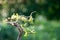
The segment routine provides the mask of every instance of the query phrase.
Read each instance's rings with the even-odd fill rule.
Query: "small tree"
[[[21,40],[21,38],[24,31],[26,36],[27,34],[28,33],[36,33],[32,31],[32,30],[28,32],[26,31],[24,27],[27,25],[29,24],[27,23],[32,24],[33,24],[33,22],[32,13],[37,12],[35,11],[31,13],[31,15],[30,16],[18,15],[18,13],[14,14],[9,18],[5,19],[4,22],[12,25],[18,28],[19,32],[19,34],[17,38],[17,40]]]

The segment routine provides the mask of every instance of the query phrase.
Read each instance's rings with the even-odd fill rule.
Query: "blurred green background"
[[[33,30],[37,33],[31,34],[29,34],[26,36],[25,37],[23,33],[22,40],[60,40],[60,1],[58,0],[0,0],[0,40],[17,40],[17,37],[19,32],[18,32],[17,28],[13,27],[12,26],[8,24],[7,26],[7,24],[3,24],[2,21],[3,20],[9,17],[12,17],[10,16],[14,13],[19,13],[17,14],[22,15],[28,16],[32,13],[31,12],[35,11],[37,12],[32,15],[34,19],[34,24],[28,27],[29,28],[32,30]]]

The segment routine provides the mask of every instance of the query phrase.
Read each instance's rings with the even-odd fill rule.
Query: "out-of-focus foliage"
[[[37,32],[34,34],[30,34],[27,36],[22,38],[22,40],[59,40],[60,39],[59,36],[60,38],[59,32],[60,34],[59,28],[60,30],[60,22],[55,20],[51,21],[49,21],[42,15],[40,15],[36,17],[35,21],[33,26],[29,26],[31,27]]]
[[[36,13],[32,14],[33,18],[33,20],[31,16],[30,17],[30,18],[29,22],[26,23],[23,24],[24,26],[23,25],[25,33],[23,34],[22,39],[23,40],[60,40],[60,0],[0,0],[0,36],[0,40],[8,40],[9,39],[10,40],[16,40],[18,33],[17,29],[10,25],[5,25],[7,24],[2,23],[2,20],[7,19],[5,18],[11,17],[11,19],[17,18],[15,19],[17,20],[20,14],[21,15],[23,16],[19,18],[21,19],[26,22],[27,21],[25,21],[27,17],[32,13],[30,12],[36,11]],[[28,23],[30,22],[31,23],[32,23],[31,18],[34,22],[33,21],[33,25],[31,25]],[[18,21],[20,25],[23,23],[23,21],[22,23],[20,19],[19,21]],[[17,14],[19,15],[16,14],[16,15],[12,13],[19,13]],[[8,39],[4,39],[5,38],[7,38],[8,36]],[[1,39],[2,36],[4,38]],[[4,24],[3,26],[1,25]],[[15,21],[14,19],[13,21]],[[7,36],[6,34],[7,32]],[[51,19],[53,20],[50,20]],[[12,39],[13,38],[15,39]]]
[[[57,21],[57,20],[48,21],[45,16],[42,15],[40,15],[36,17],[33,25],[31,25],[27,27],[24,27],[24,29],[25,31],[29,31],[24,34],[23,33],[22,40],[59,40],[60,39],[59,37],[60,37],[60,34],[59,33],[60,33],[59,29],[60,30],[60,21]],[[18,31],[13,26],[11,26],[11,29],[10,29],[10,26],[8,25],[5,27],[6,24],[2,26],[0,25],[0,33],[5,32],[5,30],[4,31],[2,31],[3,29],[6,28],[6,33],[8,30],[13,32],[12,30],[16,30],[16,32],[14,33],[15,34],[15,37],[14,38],[18,36],[16,36],[17,34],[15,34],[15,33],[18,33]],[[5,33],[2,34],[2,35],[5,34]],[[11,35],[12,36],[13,33]],[[34,32],[36,32],[34,33]],[[10,29],[10,30],[9,29]],[[9,33],[9,32],[8,32]],[[33,32],[33,33],[32,32]],[[9,35],[9,34],[8,34]],[[10,38],[10,37],[9,38]]]
[[[4,14],[5,13],[9,14],[6,16],[10,16],[14,13],[18,13],[22,15],[22,14],[28,16],[29,16],[31,12],[35,11],[39,12],[37,13],[40,14],[44,15],[49,19],[59,19],[60,17],[60,7],[59,2],[60,4],[59,0],[12,0],[14,1],[8,0],[2,0],[4,1],[0,0],[0,10],[2,10],[2,11],[0,11],[1,12]],[[35,17],[36,13],[32,16]],[[3,11],[2,9],[3,9],[5,10]]]
[[[18,33],[19,33],[17,29],[18,28],[16,28],[13,26],[9,24],[5,24],[4,23],[0,24],[0,40],[17,40]]]

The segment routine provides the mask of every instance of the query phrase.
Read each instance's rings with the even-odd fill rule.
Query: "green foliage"
[[[18,35],[19,33],[16,27],[13,26],[9,24],[3,24],[3,22],[1,26],[0,24],[0,40],[17,40]]]
[[[16,22],[20,24],[24,30],[25,33],[23,34],[22,39],[23,40],[60,40],[60,30],[59,32],[60,28],[60,20],[58,21],[55,19],[60,19],[60,3],[59,5],[60,1],[58,0],[21,0],[20,4],[19,2],[18,4],[19,1],[16,0],[16,3],[14,4],[8,4],[7,2],[11,3],[9,1],[5,0],[5,3],[4,1],[1,5],[0,3],[0,24],[1,24],[3,25],[0,25],[0,40],[16,40],[17,37],[19,32],[18,32],[17,28],[14,27],[14,26],[7,24],[6,23],[5,25],[5,21],[8,21],[6,20],[4,20],[7,16],[8,19],[11,19],[10,22]],[[37,12],[30,16],[28,15],[32,14],[30,13],[34,11],[38,11]],[[50,20],[50,19],[54,19],[55,20]],[[4,23],[1,22],[3,20],[4,22]],[[5,18],[5,14],[6,12],[6,16]],[[15,13],[17,14],[14,14]]]
[[[59,29],[60,31],[60,24],[59,26],[60,22],[56,21],[57,20],[49,21],[44,17],[45,16],[40,15],[36,17],[34,24],[32,27],[35,31],[37,33],[33,34],[29,34],[27,37],[23,37],[22,40],[59,40],[60,38],[58,37],[60,37],[59,33],[60,33]],[[30,25],[30,27],[31,27],[31,26]],[[35,28],[33,28],[33,27],[34,27]]]
[[[27,27],[26,26],[23,26],[23,29],[24,29],[25,33],[23,34],[23,36],[22,36],[22,40],[59,40],[60,39],[59,37],[60,37],[60,34],[59,34],[60,32],[59,31],[60,29],[59,28],[60,28],[60,21],[53,20],[53,21],[48,21],[45,16],[41,15],[36,16],[35,21],[34,21],[34,24]],[[5,35],[5,33],[7,33],[7,35],[10,35],[8,36],[9,37],[9,40],[11,39],[12,40],[12,38],[13,38],[13,40],[17,40],[15,38],[17,38],[17,36],[19,32],[18,31],[17,28],[14,27],[15,27],[8,24],[6,25],[6,24],[3,24],[3,26],[0,25],[0,34],[2,35],[2,38],[4,38],[3,35]],[[15,33],[17,33],[15,34]],[[11,38],[11,37],[13,37]],[[11,33],[11,34],[10,34]],[[14,33],[14,34],[13,34]],[[4,39],[3,39],[4,40]]]

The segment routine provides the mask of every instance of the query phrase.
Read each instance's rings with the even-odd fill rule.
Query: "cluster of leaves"
[[[2,22],[8,23],[6,22],[12,22],[19,23],[21,27],[22,27],[24,32],[25,32],[25,35],[23,36],[27,36],[28,33],[35,33],[35,31],[30,29],[31,28],[26,27],[29,26],[32,24],[33,24],[33,20],[32,13],[37,12],[35,11],[33,12],[32,12],[30,16],[18,15],[18,13],[15,14],[14,12],[13,15],[10,17],[9,17]],[[13,26],[13,23],[12,24]]]

